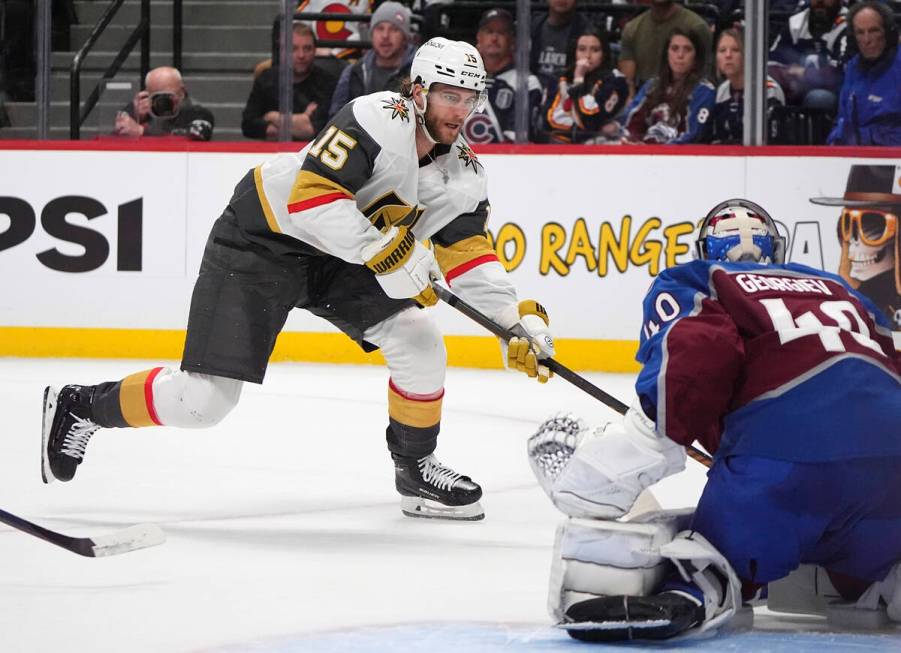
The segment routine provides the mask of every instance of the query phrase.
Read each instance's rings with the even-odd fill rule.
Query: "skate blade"
[[[41,469],[42,479],[45,484],[52,483],[55,479],[51,470],[47,452],[49,439],[52,428],[52,423],[56,407],[56,400],[59,394],[59,390],[50,386],[45,388],[43,404],[42,442],[41,457]]]
[[[450,506],[424,498],[401,496],[401,509],[404,515],[416,518],[423,518],[468,521],[476,521],[484,518],[484,512],[479,502],[460,506]]]

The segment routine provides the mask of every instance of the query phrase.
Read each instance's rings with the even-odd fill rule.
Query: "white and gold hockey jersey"
[[[407,225],[420,241],[431,240],[439,264],[447,282],[466,299],[494,318],[507,322],[517,303],[515,290],[488,239],[486,230],[489,210],[485,169],[461,135],[452,146],[438,145],[421,161],[416,152],[416,121],[411,101],[389,91],[359,97],[344,107],[312,142],[299,152],[282,154],[253,170],[261,211],[238,211],[238,221],[249,239],[276,252],[323,253],[362,265],[361,250],[393,225]],[[306,247],[291,247],[291,242],[301,241]]]

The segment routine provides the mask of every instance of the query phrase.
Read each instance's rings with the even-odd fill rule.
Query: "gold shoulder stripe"
[[[310,171],[301,170],[297,175],[288,200],[289,211],[291,206],[302,206],[319,204],[316,200],[328,197],[343,195],[353,200],[354,194],[336,182]]]
[[[269,228],[276,233],[282,233],[265,193],[263,185],[261,170],[261,166],[257,166],[254,170],[254,179],[260,203]]]
[[[454,243],[447,247],[435,246],[435,252],[436,258],[440,268],[445,275],[450,271],[486,255],[495,255],[494,250],[485,236],[476,235]]]

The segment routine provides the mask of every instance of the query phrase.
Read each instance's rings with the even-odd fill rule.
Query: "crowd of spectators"
[[[642,0],[634,4],[591,3],[586,0],[546,0],[546,11],[533,11],[529,22],[528,133],[531,142],[580,143],[741,143],[743,139],[743,101],[746,92],[741,0],[720,0],[699,5],[690,0]],[[881,145],[901,145],[901,57],[896,14],[883,0],[772,0],[765,94],[770,142]],[[384,0],[373,7],[356,0],[303,0],[298,11],[343,11],[361,14],[372,11],[369,23],[330,21],[294,22],[291,62],[293,79],[291,137],[308,141],[347,101],[375,91],[399,89],[409,72],[412,56],[424,37],[442,33],[446,25],[424,25],[403,2]],[[488,76],[486,107],[467,122],[464,135],[473,143],[513,142],[517,112],[516,19],[507,9],[485,1],[477,22],[473,16],[468,36],[482,56]],[[141,93],[117,117],[111,132],[123,136],[182,135],[208,140],[213,132],[213,114],[191,100],[177,71],[169,68],[152,70]],[[273,58],[257,66],[240,125],[244,137],[255,139],[278,139],[280,126],[277,54],[281,31],[278,19],[273,28]],[[28,85],[9,79],[10,72],[31,64],[8,57],[4,63],[0,51],[0,99],[30,98]],[[166,91],[175,112],[162,115],[152,108],[152,96]],[[342,47],[320,47],[324,38],[349,41]],[[369,42],[364,50],[353,46],[359,38]],[[5,3],[13,17],[20,3]],[[795,127],[806,124],[807,142]],[[162,91],[150,85],[160,80],[168,84]],[[200,113],[208,128],[197,128]]]

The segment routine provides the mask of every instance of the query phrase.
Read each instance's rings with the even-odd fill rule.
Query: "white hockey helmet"
[[[412,62],[410,76],[412,82],[421,84],[426,90],[435,82],[476,91],[480,96],[484,93],[486,83],[486,72],[479,51],[471,44],[461,41],[452,41],[442,37],[435,37],[423,44],[417,51]]]
[[[785,239],[778,234],[775,221],[762,207],[748,200],[735,198],[722,202],[714,207],[701,222],[696,247],[696,257],[705,260],[732,261],[748,261],[769,264],[782,264],[785,259]]]

